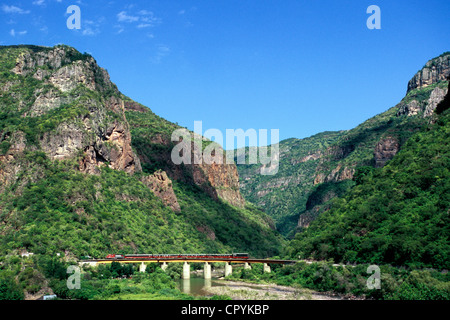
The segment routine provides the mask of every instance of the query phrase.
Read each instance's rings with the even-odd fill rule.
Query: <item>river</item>
[[[180,279],[177,283],[178,287],[182,292],[196,296],[202,296],[209,297],[215,295],[225,295],[234,300],[342,300],[343,298],[336,295],[326,294],[319,293],[305,288],[296,288],[285,286],[281,286],[273,284],[255,284],[238,281],[230,281],[219,278],[215,278],[207,280],[200,276],[195,274],[191,274],[191,278],[187,280]]]
[[[184,293],[190,294],[196,296],[210,296],[215,295],[211,291],[211,287],[221,286],[225,286],[216,280],[217,278],[210,279],[206,279],[206,280],[202,277],[191,275],[191,278],[187,280],[181,279],[177,281],[177,285],[180,290]]]

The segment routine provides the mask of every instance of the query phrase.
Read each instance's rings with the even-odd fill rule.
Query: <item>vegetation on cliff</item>
[[[450,147],[448,138],[450,133],[450,114],[447,109],[436,119],[436,123],[428,125],[411,137],[396,156],[382,168],[374,169],[361,176],[357,185],[341,198],[335,199],[330,210],[323,213],[303,232],[298,234],[286,251],[292,256],[311,257],[317,259],[332,259],[345,262],[391,263],[397,265],[408,265],[418,267],[433,267],[439,269],[448,269],[450,265],[450,245],[449,241],[450,227],[449,213],[450,207]]]
[[[115,264],[95,270],[85,269],[83,291],[67,291],[65,268],[82,256],[104,257],[107,253],[247,252],[256,257],[281,255],[294,259],[302,258],[361,264],[354,267],[331,268],[331,262],[274,268],[273,274],[256,275],[255,271],[243,270],[232,277],[241,279],[267,280],[325,291],[332,290],[342,293],[389,299],[448,299],[448,275],[432,270],[411,270],[415,268],[449,269],[450,148],[449,143],[450,125],[448,84],[436,70],[447,70],[438,64],[448,61],[446,54],[432,60],[408,88],[407,96],[397,105],[348,131],[324,132],[305,139],[291,139],[280,142],[280,164],[278,173],[273,176],[259,175],[259,165],[180,165],[171,162],[171,152],[175,144],[170,135],[179,126],[156,115],[150,110],[122,94],[91,56],[64,45],[51,48],[35,46],[0,46],[0,299],[22,299],[29,294],[53,292],[67,299],[118,298],[120,293],[149,294],[156,298],[186,298],[174,289],[173,279],[177,269],[164,273],[149,267],[149,274],[135,275],[133,268]],[[382,264],[384,286],[382,291],[367,292],[362,281],[366,264]],[[406,273],[387,264],[406,266],[411,269]],[[295,237],[280,251],[285,243],[278,231],[287,237]],[[425,75],[435,72],[437,81],[430,81]],[[240,196],[238,170],[241,190],[247,201]],[[118,280],[133,274],[133,279]]]
[[[279,253],[282,241],[273,227],[271,219],[251,205],[237,206],[220,196],[219,185],[211,185],[209,178],[200,168],[173,168],[168,162],[172,145],[165,145],[167,135],[178,126],[155,115],[147,108],[122,95],[110,80],[106,71],[98,66],[90,55],[80,53],[69,47],[8,46],[0,48],[0,272],[1,286],[7,288],[22,285],[20,279],[30,277],[34,279],[32,292],[36,292],[50,280],[35,263],[29,269],[18,267],[21,263],[12,259],[30,251],[37,257],[61,254],[75,259],[85,256],[100,258],[110,253],[131,253],[248,252],[253,256],[269,256]],[[175,210],[144,183],[149,175],[168,168],[171,180],[165,182],[175,196],[180,208]],[[232,190],[229,200],[233,201],[233,195],[240,196],[237,186],[237,173],[226,174],[230,166],[222,170]],[[203,184],[192,178],[193,173],[202,178]]]
[[[270,217],[274,219],[278,231],[287,237],[293,234],[297,225],[299,213],[305,206],[309,195],[314,186],[314,181],[315,171],[320,161],[321,156],[330,146],[334,144],[344,131],[338,132],[324,132],[305,139],[290,139],[281,141],[279,146],[280,156],[280,160],[278,173],[274,175],[261,175],[259,172],[260,168],[260,164],[241,164],[236,161],[240,179],[241,191],[246,200],[258,206],[266,212]],[[246,159],[248,160],[249,149],[246,147]]]
[[[289,139],[280,142],[280,170],[276,175],[261,177],[258,173],[259,166],[255,165],[237,164],[241,180],[241,191],[246,199],[260,207],[276,221],[277,228],[284,236],[291,238],[329,206],[330,195],[341,195],[344,187],[351,188],[355,173],[365,167],[379,168],[388,163],[415,133],[427,127],[438,102],[444,97],[449,83],[445,76],[449,71],[448,61],[450,56],[447,52],[431,60],[410,81],[406,96],[397,104],[386,111],[374,116],[351,130],[330,133],[324,132],[305,139]],[[323,197],[325,201],[312,211],[307,205],[309,199],[321,184],[328,185],[320,188],[328,191],[329,196]],[[425,81],[422,77],[422,73],[429,75]],[[339,184],[344,181],[348,183]]]

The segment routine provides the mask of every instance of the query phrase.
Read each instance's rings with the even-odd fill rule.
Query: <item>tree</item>
[[[9,277],[4,277],[6,278],[0,278],[0,300],[23,300],[24,298],[24,293],[16,283],[13,278]]]
[[[375,170],[375,168],[370,166],[364,166],[356,168],[355,173],[353,177],[353,180],[357,183],[355,184],[360,185],[365,178],[368,177],[372,176],[372,175]]]

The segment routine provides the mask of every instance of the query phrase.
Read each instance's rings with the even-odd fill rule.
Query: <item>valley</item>
[[[445,53],[428,61],[408,83],[406,95],[399,103],[350,130],[322,132],[307,138],[282,140],[278,146],[280,159],[277,175],[261,175],[261,164],[208,163],[195,161],[177,164],[172,161],[172,152],[180,141],[171,140],[172,132],[183,127],[157,115],[149,108],[124,95],[92,56],[65,45],[54,46],[19,45],[0,48],[0,300],[33,299],[51,294],[65,300],[94,300],[115,299],[121,296],[150,299],[195,299],[191,295],[182,293],[176,285],[183,273],[180,263],[163,270],[156,263],[141,273],[136,266],[118,263],[82,268],[80,291],[67,288],[68,268],[78,264],[83,256],[103,258],[110,254],[183,253],[201,252],[215,254],[246,252],[250,257],[296,260],[294,265],[271,265],[272,272],[264,272],[262,264],[251,269],[238,268],[225,278],[228,290],[214,289],[213,299],[316,298],[332,293],[364,299],[449,299],[449,260],[450,160],[449,138],[450,129],[449,93],[450,53]],[[382,285],[380,290],[367,287],[368,269],[372,265],[379,266]],[[194,147],[200,140],[203,147],[213,142],[188,130],[188,144]],[[257,290],[243,290],[241,281],[252,282]],[[226,152],[220,147],[213,152]]]

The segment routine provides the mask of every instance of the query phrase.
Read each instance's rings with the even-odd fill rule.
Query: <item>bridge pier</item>
[[[190,265],[186,262],[184,262],[183,267],[182,279],[186,280],[190,279]]]
[[[232,274],[232,267],[230,263],[228,262],[226,262],[225,265],[225,277]]]
[[[139,272],[140,272],[144,273],[146,270],[146,266],[144,262],[142,262],[139,267]]]
[[[191,292],[191,287],[190,280],[188,279],[183,279],[181,283],[182,289],[183,292],[186,293],[190,294]]]
[[[205,262],[204,267],[204,279],[206,280],[211,279],[211,265],[207,262]]]
[[[250,264],[247,262],[245,262],[244,265],[244,269],[246,269],[250,270],[251,268]]]
[[[163,262],[161,266],[161,269],[164,271],[167,269],[168,265],[166,262]]]
[[[264,263],[263,266],[264,273],[270,273],[271,271],[270,266],[266,263]]]
[[[212,284],[212,280],[210,279],[205,279],[204,282],[204,288],[207,289],[211,288]]]

